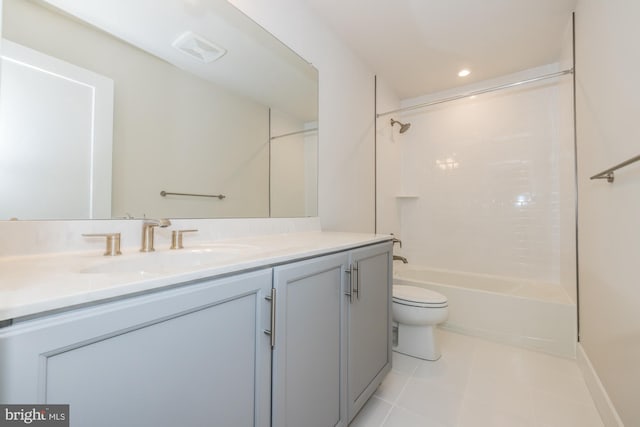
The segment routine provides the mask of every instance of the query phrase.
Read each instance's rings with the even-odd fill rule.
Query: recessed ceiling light
[[[458,72],[458,76],[461,77],[465,77],[469,75],[470,75],[471,71],[467,69],[462,69],[462,70]]]

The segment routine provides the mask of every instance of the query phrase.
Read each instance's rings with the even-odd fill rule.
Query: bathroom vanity
[[[276,308],[276,328],[273,371],[273,426],[300,426],[315,425],[322,426],[347,425],[376,389],[391,366],[391,317],[389,309],[391,297],[391,243],[385,243],[341,252],[274,268],[274,289],[279,296]]]
[[[0,302],[3,325],[0,329],[0,403],[70,403],[71,425],[111,426],[115,425],[156,426],[346,426],[375,390],[391,367],[391,242],[388,236],[314,232],[216,242],[183,252],[163,252],[108,258],[75,254],[9,260],[15,268],[11,274],[0,268],[6,298]],[[48,298],[35,297],[46,287]]]

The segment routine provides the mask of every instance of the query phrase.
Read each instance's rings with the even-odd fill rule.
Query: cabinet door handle
[[[361,290],[360,287],[360,277],[358,263],[356,262],[353,267],[352,265],[354,279],[353,279],[355,283],[355,287],[354,291],[358,300],[360,299]]]
[[[353,287],[353,267],[351,264],[348,270],[347,268],[344,272],[349,275],[349,281],[348,285],[349,291],[344,293],[346,294],[345,295],[349,296],[349,304],[353,303],[354,288]]]
[[[271,348],[275,348],[276,330],[276,289],[272,287],[270,296],[265,297],[265,299],[271,302],[270,330],[264,330],[264,334],[270,335],[270,342]]]

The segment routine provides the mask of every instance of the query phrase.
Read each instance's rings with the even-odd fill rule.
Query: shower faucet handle
[[[392,240],[392,242],[393,244],[398,243],[400,248],[402,248],[402,241],[399,239],[395,237],[394,233],[390,233],[391,236],[394,236]]]

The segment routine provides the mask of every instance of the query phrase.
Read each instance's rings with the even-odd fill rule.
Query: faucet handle
[[[121,233],[96,233],[94,234],[91,233],[87,234],[82,234],[82,236],[87,237],[106,237],[106,250],[103,256],[114,256],[121,255],[120,247],[121,237]]]
[[[183,233],[195,232],[199,231],[196,229],[186,229],[182,230],[176,230],[172,231],[172,236],[170,249],[182,249],[184,248],[183,243]]]

